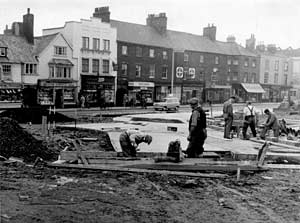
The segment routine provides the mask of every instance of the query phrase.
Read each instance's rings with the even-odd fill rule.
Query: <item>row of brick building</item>
[[[110,19],[110,12],[108,7],[95,8],[92,18],[68,22],[62,27],[44,29],[41,37],[33,37],[34,16],[28,11],[23,17],[23,22],[14,22],[9,30],[7,26],[0,38],[0,100],[15,100],[20,98],[21,92],[32,91],[37,91],[37,97],[33,99],[40,104],[54,104],[59,107],[76,104],[80,95],[84,95],[91,104],[97,105],[104,102],[119,105],[123,104],[124,95],[138,103],[142,97],[146,97],[149,104],[160,100],[170,94],[179,98],[184,105],[190,97],[197,97],[217,103],[222,102],[233,94],[244,100],[267,101],[279,101],[289,94],[293,82],[292,65],[292,57],[272,45],[265,46],[261,44],[255,45],[254,34],[246,42],[245,48],[238,44],[233,36],[229,36],[226,42],[218,41],[216,37],[217,27],[211,24],[203,28],[203,34],[199,35],[170,30],[167,27],[167,17],[164,12],[157,15],[151,14],[146,18],[146,25],[125,22]]]

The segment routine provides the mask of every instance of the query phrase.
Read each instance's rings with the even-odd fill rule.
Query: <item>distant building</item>
[[[77,101],[78,80],[77,71],[77,60],[73,58],[73,49],[62,33],[55,33],[57,34],[47,35],[39,37],[35,37],[34,42],[35,40],[34,52],[39,62],[38,66],[39,74],[37,89],[37,99],[39,104],[44,105],[55,105],[58,109],[67,106],[75,106]]]
[[[266,46],[263,44],[258,44],[256,47],[256,52],[259,56],[260,60],[260,77],[259,81],[265,90],[265,94],[263,94],[263,101],[267,101],[276,102],[282,101],[284,97],[289,97],[289,91],[292,87],[292,64],[290,58],[278,50],[274,44],[270,44]]]
[[[12,101],[21,100],[21,92],[23,88],[35,87],[37,82],[38,76],[38,70],[37,68],[38,62],[33,52],[34,45],[33,44],[33,16],[28,8],[27,14],[23,15],[23,22],[14,22],[10,30],[6,25],[6,29],[4,30],[4,34],[0,35],[0,101]]]
[[[89,104],[99,105],[100,100],[104,100],[108,103],[115,103],[115,98],[117,77],[117,73],[114,68],[117,63],[117,30],[111,26],[108,19],[109,17],[109,11],[107,7],[103,7],[101,8],[96,8],[94,16],[90,19],[82,19],[78,22],[71,21],[65,23],[64,27],[52,28],[43,30],[43,35],[50,35],[56,33],[61,33],[70,44],[73,50],[73,57],[77,62],[74,67],[74,71],[78,76],[74,75],[75,80],[78,80],[78,86],[80,90],[79,95],[84,95]],[[103,15],[105,18],[100,19],[98,15]]]

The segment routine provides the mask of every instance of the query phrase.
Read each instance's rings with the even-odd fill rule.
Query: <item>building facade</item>
[[[98,105],[101,103],[115,104],[116,94],[116,78],[117,74],[114,68],[117,63],[117,41],[116,43],[117,34],[116,29],[110,26],[110,20],[100,19],[98,14],[105,15],[109,12],[107,7],[100,8],[96,8],[94,15],[89,20],[83,19],[79,22],[66,22],[64,27],[43,30],[43,35],[53,34],[58,32],[62,34],[71,45],[73,49],[73,57],[77,62],[78,66],[76,71],[79,90],[78,98],[83,94],[90,105]]]

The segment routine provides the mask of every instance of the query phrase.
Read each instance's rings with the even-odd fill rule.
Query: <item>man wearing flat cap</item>
[[[189,134],[187,138],[189,142],[188,147],[186,151],[188,157],[191,158],[196,158],[203,154],[204,150],[203,146],[206,138],[207,138],[206,123],[206,115],[199,103],[199,99],[197,98],[191,98],[189,102],[192,109],[192,113],[189,122]]]

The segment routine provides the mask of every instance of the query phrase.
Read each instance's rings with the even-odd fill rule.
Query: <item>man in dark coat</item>
[[[198,98],[192,98],[189,102],[192,109],[192,113],[189,122],[189,134],[187,138],[189,142],[188,147],[186,151],[187,156],[190,158],[196,158],[203,154],[204,150],[203,146],[206,138],[207,138],[206,121],[206,115],[205,113],[199,104],[199,102]]]
[[[274,137],[278,137],[279,135],[279,123],[277,119],[277,118],[274,113],[270,112],[269,109],[265,109],[264,113],[268,116],[267,120],[264,126],[264,128],[260,134],[260,138],[263,139],[265,139],[266,132],[271,129],[272,129],[274,133]]]

